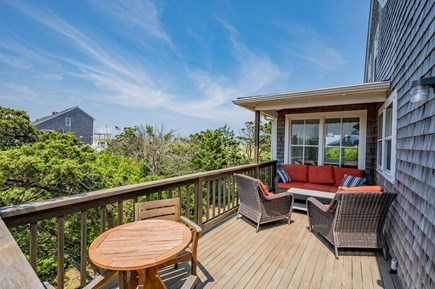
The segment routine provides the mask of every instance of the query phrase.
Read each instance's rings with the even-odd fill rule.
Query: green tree
[[[192,160],[192,163],[196,171],[206,171],[219,169],[227,167],[239,165],[248,162],[239,152],[239,148],[240,144],[235,137],[233,130],[231,130],[226,126],[213,130],[207,130],[191,135],[190,138],[196,148],[196,152]]]
[[[246,158],[253,160],[254,145],[255,127],[254,121],[245,122],[245,126],[241,129],[237,138],[242,145]],[[265,161],[270,160],[271,142],[271,136],[272,126],[270,121],[264,121],[261,118],[260,127],[259,154],[260,161]]]
[[[25,111],[11,109],[6,107],[0,106],[0,150],[5,150],[10,148],[19,147],[24,144],[30,144],[36,140],[37,136],[37,132],[33,126],[30,122],[29,117]]]

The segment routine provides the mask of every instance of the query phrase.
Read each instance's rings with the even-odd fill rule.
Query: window
[[[325,119],[325,135],[324,158],[324,164],[330,164],[341,167],[352,167],[357,168],[358,164],[359,136],[360,118],[333,118],[331,119]]]
[[[319,119],[309,119],[307,120],[291,120],[291,163],[318,163],[319,134]]]
[[[315,165],[331,164],[335,166],[346,167],[357,167],[361,169],[365,169],[365,150],[366,128],[366,111],[350,111],[346,112],[340,112],[311,114],[289,115],[286,116],[285,147],[284,156],[287,163],[301,163]]]
[[[377,149],[377,170],[387,179],[391,182],[394,182],[395,174],[396,128],[396,123],[397,115],[396,117],[397,103],[397,94],[395,90],[380,109],[378,113]]]
[[[65,120],[65,126],[70,127],[71,125],[71,118],[70,117],[66,117]]]

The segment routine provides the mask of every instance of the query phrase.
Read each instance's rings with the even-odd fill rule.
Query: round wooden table
[[[157,266],[172,258],[187,247],[191,239],[191,232],[189,228],[181,223],[165,220],[144,220],[130,223],[118,226],[107,231],[98,236],[92,243],[89,249],[89,256],[91,261],[96,265],[102,268],[106,269],[119,271],[120,288],[137,288],[138,285],[143,285],[143,289],[154,288],[166,288],[157,271]],[[131,271],[129,280],[128,281],[126,271]]]

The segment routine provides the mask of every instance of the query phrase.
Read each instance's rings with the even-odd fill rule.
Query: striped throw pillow
[[[288,174],[284,169],[278,169],[277,172],[279,176],[282,181],[282,182],[287,183],[291,182],[290,176]]]
[[[345,174],[343,179],[340,185],[340,187],[356,187],[360,186],[364,184],[366,180],[366,178],[362,178]]]

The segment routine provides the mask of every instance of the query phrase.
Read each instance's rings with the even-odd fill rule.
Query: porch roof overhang
[[[281,93],[255,96],[241,97],[233,100],[233,103],[249,110],[254,111],[261,111],[262,114],[274,117],[277,117],[279,111],[285,109],[316,107],[336,105],[345,105],[369,103],[385,102],[389,94],[390,84],[389,80],[382,82],[376,82],[336,87],[285,93]]]

